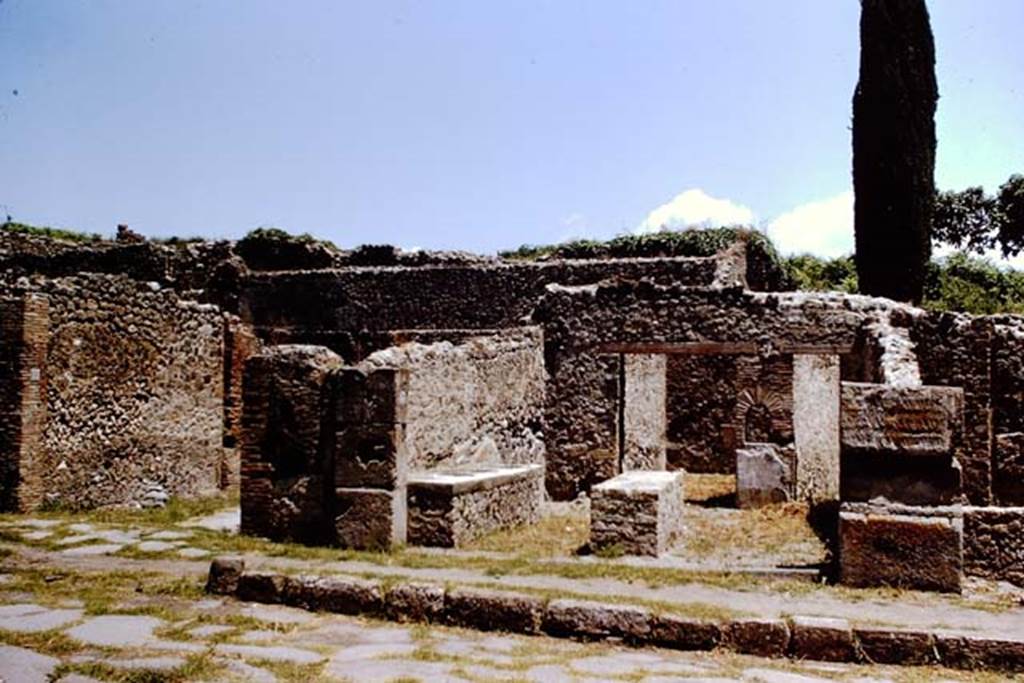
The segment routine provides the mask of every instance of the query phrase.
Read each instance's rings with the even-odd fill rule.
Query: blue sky
[[[328,238],[343,246],[372,242],[424,248],[462,248],[482,252],[573,237],[604,237],[654,226],[739,218],[766,228],[786,250],[838,254],[850,247],[850,99],[858,75],[858,0],[573,1],[398,1],[0,0],[0,211],[26,222],[110,233],[118,222],[151,236],[186,235],[236,237],[257,226],[271,225]],[[1024,40],[1024,3],[1019,0],[930,0],[940,87],[937,182],[943,189],[982,184],[992,191],[1013,172],[1024,173]]]

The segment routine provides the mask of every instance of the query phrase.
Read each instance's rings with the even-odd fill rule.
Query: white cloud
[[[781,215],[768,225],[768,235],[782,252],[788,254],[810,253],[822,257],[832,258],[852,253],[854,246],[854,225],[853,212],[854,200],[852,191],[847,191],[833,197],[801,205]]]
[[[692,188],[681,193],[668,202],[654,209],[633,231],[639,233],[655,232],[664,229],[675,230],[690,227],[711,227],[735,225],[751,225],[754,221],[754,213],[748,208],[728,200],[711,197],[699,188]]]

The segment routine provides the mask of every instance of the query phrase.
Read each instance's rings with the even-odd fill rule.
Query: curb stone
[[[719,648],[762,657],[906,665],[940,664],[952,668],[1024,672],[1024,637],[998,639],[951,631],[921,631],[869,626],[853,626],[845,619],[799,616],[782,619],[741,618],[716,622],[669,614],[654,614],[642,607],[568,599],[546,600],[532,595],[479,588],[445,589],[437,585],[418,583],[383,584],[362,578],[297,576],[244,571],[244,562],[238,558],[219,558],[212,561],[206,591],[253,602],[278,603],[349,615],[360,614],[404,622],[438,623],[480,630],[584,639],[612,639],[638,646],[647,645],[686,650],[712,650]]]

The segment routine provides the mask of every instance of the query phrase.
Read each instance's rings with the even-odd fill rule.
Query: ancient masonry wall
[[[717,355],[690,355],[681,354],[668,356],[666,360],[667,390],[667,461],[670,469],[680,469],[695,473],[731,473],[735,471],[735,443],[727,437],[722,425],[732,425],[736,409],[736,362],[739,356]]]
[[[709,287],[719,274],[720,260],[713,258],[662,258],[658,259],[618,259],[597,261],[499,262],[411,267],[376,267],[252,274],[241,283],[239,312],[243,320],[252,324],[262,338],[272,343],[303,343],[327,346],[347,359],[359,358],[360,342],[366,331],[469,329],[500,329],[523,325],[550,283],[580,284],[618,278],[651,280]]]
[[[316,543],[368,548],[406,541],[406,486],[411,470],[454,471],[500,464],[544,463],[544,448],[540,432],[545,396],[542,337],[537,328],[522,328],[490,336],[475,336],[456,346],[447,341],[428,345],[413,342],[374,354],[357,366],[346,366],[341,357],[324,347],[300,345],[274,345],[245,363],[242,430],[242,528],[245,533]]]
[[[544,447],[540,432],[545,394],[545,375],[541,331],[537,328],[521,328],[489,336],[473,337],[457,345],[446,341],[433,344],[409,343],[373,354],[358,366],[365,371],[383,367],[409,370],[405,436],[410,470],[420,470],[490,464],[522,464],[543,462]]]
[[[46,301],[46,326],[41,325],[41,309],[23,317],[25,334],[46,353],[27,365],[22,363],[21,491],[18,507],[26,510],[43,504],[77,508],[139,503],[171,495],[194,496],[217,492],[225,463],[223,450],[222,317],[217,308],[182,301],[173,293],[120,277],[95,275],[33,282],[25,298]],[[37,387],[42,398],[38,407],[26,405],[25,388]],[[26,449],[27,424],[39,425],[31,448]],[[46,472],[34,486],[31,472]]]
[[[616,430],[618,357],[614,354],[623,345],[652,344],[656,346],[724,344],[747,355],[759,356],[762,341],[776,354],[828,350],[838,353],[853,346],[864,318],[893,304],[881,300],[837,295],[767,294],[745,292],[738,288],[695,290],[682,287],[663,287],[649,283],[621,282],[579,287],[550,286],[534,318],[544,324],[547,365],[550,376],[545,424],[548,458],[547,485],[552,497],[568,498],[616,474]]]

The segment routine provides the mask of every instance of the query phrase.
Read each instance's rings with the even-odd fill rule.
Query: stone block
[[[420,472],[410,475],[408,486],[408,543],[415,545],[445,547],[457,547],[488,532],[539,522],[544,492],[543,485],[544,469],[542,465],[525,465],[512,467],[496,466],[463,471],[442,471]]]
[[[342,368],[334,373],[331,381],[336,407],[335,418],[338,425],[361,424],[393,424],[406,422],[407,397],[409,378],[409,371],[404,369],[382,368],[366,371],[355,368]]]
[[[933,636],[927,632],[910,631],[879,627],[858,627],[853,629],[863,655],[869,663],[909,665],[926,665],[938,663]]]
[[[404,543],[406,539],[406,505],[404,489],[394,490],[337,488],[335,492],[335,510],[334,525],[337,543],[346,548],[380,550],[389,548],[393,545]]]
[[[957,436],[962,432],[964,403],[963,389],[935,386],[915,387],[900,387],[889,385],[844,382],[842,386],[841,435],[843,452],[889,453],[910,456],[937,456],[950,454]]]
[[[662,614],[651,617],[651,628],[650,641],[659,646],[680,650],[694,650],[705,651],[714,649],[720,643],[722,636],[721,629],[718,624],[709,621],[671,614]]]
[[[542,629],[547,634],[562,637],[572,637],[595,640],[604,639],[620,639],[632,643],[643,643],[650,634],[650,613],[645,609],[629,606],[620,606],[574,600],[554,600],[548,604],[543,620]]]
[[[616,548],[627,554],[638,555],[662,555],[682,532],[683,472],[633,471],[621,474],[594,487],[591,492],[591,523],[590,543],[593,550]]]
[[[796,493],[795,476],[797,456],[796,449],[792,446],[782,447],[775,444],[763,443],[751,443],[736,451],[736,482],[737,503],[740,508],[754,508],[793,500]]]
[[[623,407],[624,435],[623,470],[665,470],[666,463],[666,354],[626,354],[623,360],[624,386]]]
[[[803,501],[820,502],[837,500],[839,496],[840,465],[840,364],[838,355],[806,355],[798,354],[793,356],[793,429],[795,449],[799,456],[795,463],[794,482],[796,497]]]
[[[842,619],[796,616],[791,619],[791,650],[793,658],[840,662],[852,662],[857,660],[857,650],[851,626],[846,620]]]
[[[961,590],[963,567],[963,515],[957,508],[915,508],[903,506],[876,507],[862,504],[844,504],[840,511],[839,534],[839,565],[841,583],[862,587],[891,586],[911,589],[956,592]]]
[[[963,507],[964,535],[964,570],[967,575],[1008,582],[1024,587],[1024,507],[972,507]]]
[[[996,670],[1010,672],[1024,672],[1024,638],[1019,634],[1014,634],[1005,639],[988,638],[960,633],[940,631],[935,634],[936,647],[942,665],[953,668],[969,670]]]
[[[444,613],[445,597],[445,590],[439,586],[427,584],[404,583],[391,586],[385,595],[385,612],[388,619],[399,622],[434,623],[440,621]]]
[[[282,592],[281,601],[286,604],[311,610],[350,615],[381,615],[384,611],[383,591],[379,583],[355,577],[323,577],[309,576],[292,578],[286,582]]]
[[[394,489],[405,485],[407,477],[407,459],[404,427],[400,424],[351,424],[342,426],[336,434],[334,462],[335,486],[346,488],[371,488]]]
[[[724,627],[723,639],[728,648],[738,653],[775,658],[786,656],[790,642],[790,629],[786,621],[781,619],[763,619],[749,618],[730,621]]]
[[[277,574],[259,572],[257,573],[244,573],[239,577],[235,594],[239,600],[270,604],[278,603],[282,600],[287,577]]]
[[[226,595],[232,595],[236,592],[241,577],[244,571],[245,564],[243,558],[215,558],[211,563],[208,579],[206,586],[206,592],[213,594]]]
[[[545,601],[538,597],[507,592],[467,588],[448,591],[445,596],[444,620],[446,624],[487,631],[496,630],[527,634],[539,634],[545,611]]]

